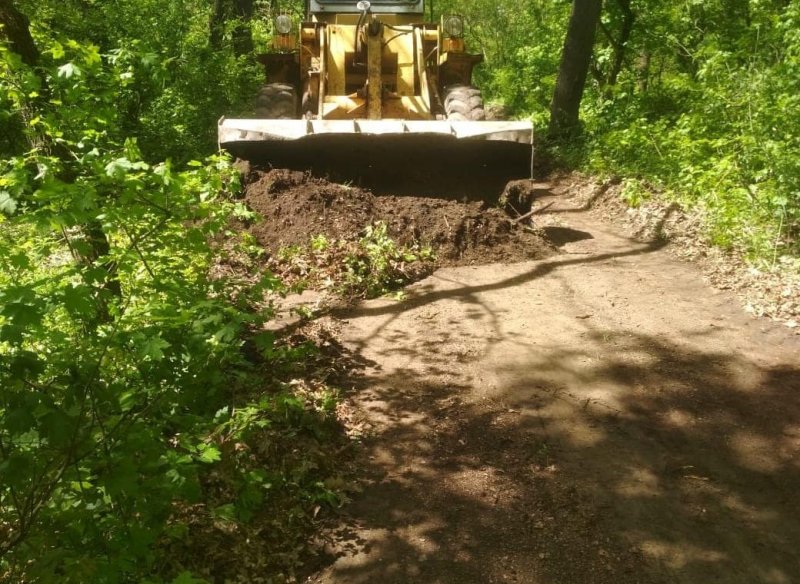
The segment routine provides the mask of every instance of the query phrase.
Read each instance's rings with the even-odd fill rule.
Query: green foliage
[[[96,44],[40,36],[41,67],[32,71],[4,47],[0,53],[0,100],[22,124],[19,137],[7,143],[13,153],[0,161],[0,515],[0,572],[8,582],[126,582],[152,578],[179,582],[202,581],[168,560],[163,551],[188,545],[193,509],[214,521],[244,523],[268,509],[277,519],[290,517],[280,538],[296,548],[312,507],[339,500],[323,482],[333,472],[323,464],[321,442],[330,438],[330,397],[313,399],[293,386],[267,387],[243,355],[243,339],[270,315],[251,310],[264,291],[282,286],[270,273],[232,299],[228,282],[211,276],[216,251],[211,242],[222,234],[230,216],[243,214],[233,199],[239,180],[228,159],[218,154],[180,166],[168,160],[152,163],[126,131],[131,121],[122,105],[155,77],[145,64],[158,62],[133,47],[103,53]],[[309,356],[308,350],[273,348],[260,356],[277,371]],[[317,445],[311,454],[286,445],[301,439]],[[279,446],[261,456],[245,456],[268,441]]]
[[[685,204],[703,208],[708,219],[710,239],[723,246],[739,248],[755,258],[773,258],[776,242],[785,254],[797,253],[800,231],[800,130],[791,120],[800,119],[800,36],[797,32],[800,10],[795,2],[783,7],[765,3],[686,2],[673,5],[634,4],[640,19],[630,44],[628,64],[612,94],[600,94],[586,102],[587,124],[593,135],[588,145],[588,161],[593,169],[646,180]],[[641,54],[650,59],[647,70],[642,69]],[[641,52],[637,69],[636,51]]]
[[[364,235],[359,241],[358,247],[346,255],[344,262],[346,269],[344,288],[348,294],[370,298],[384,295],[398,288],[413,278],[407,269],[412,263],[433,261],[434,256],[431,248],[418,246],[408,247],[398,246],[388,234],[386,223],[379,222],[366,227]]]
[[[700,207],[708,221],[708,237],[720,245],[739,249],[755,260],[773,260],[775,253],[795,256],[800,249],[800,132],[796,119],[800,119],[800,60],[799,8],[797,2],[748,2],[736,0],[685,0],[669,3],[652,0],[606,1],[583,103],[584,133],[568,144],[559,144],[556,151],[569,165],[629,179],[626,193],[635,205],[652,188],[688,206]],[[458,12],[468,17],[467,43],[487,58],[476,71],[477,79],[488,99],[503,102],[512,116],[533,118],[538,129],[546,125],[571,3],[528,0],[522,3],[448,0],[436,3],[437,12]],[[632,24],[629,37],[624,37],[626,23]]]
[[[0,386],[0,439],[4,480],[0,493],[6,567],[13,571],[24,569],[25,578],[51,581],[54,574],[68,573],[61,581],[119,582],[153,565],[154,548],[176,501],[196,501],[200,493],[200,466],[215,461],[214,448],[203,441],[212,429],[210,412],[226,403],[229,366],[240,361],[238,333],[253,318],[227,304],[221,295],[208,296],[222,285],[206,277],[211,252],[205,239],[225,220],[226,206],[216,201],[227,178],[224,161],[218,159],[188,172],[172,172],[167,165],[150,166],[132,157],[128,148],[83,158],[75,184],[62,183],[56,176],[24,177],[30,182],[21,185],[15,165],[4,179],[27,212],[15,217],[0,241],[2,291],[0,295]],[[100,220],[111,244],[107,255],[90,262],[85,221]],[[30,152],[23,162],[53,163],[52,158]],[[123,295],[111,294],[108,283],[119,281]]]
[[[230,35],[225,36],[222,47],[215,48],[209,45],[209,25],[213,3],[197,0],[122,0],[115,2],[80,2],[76,0],[38,0],[34,2],[21,2],[23,10],[31,18],[37,42],[48,47],[42,51],[47,66],[58,63],[62,77],[81,89],[78,81],[85,70],[76,60],[75,47],[92,47],[95,67],[101,58],[114,64],[117,73],[106,80],[107,88],[116,90],[113,101],[103,98],[97,102],[114,109],[114,120],[106,127],[117,139],[136,137],[146,160],[155,161],[170,158],[176,163],[184,163],[194,158],[201,158],[215,149],[217,120],[224,114],[230,117],[250,111],[257,87],[262,82],[263,70],[251,55],[236,56],[232,50]],[[18,122],[18,116],[8,120],[12,126]]]
[[[410,245],[400,245],[393,240],[385,223],[379,222],[367,226],[359,240],[331,240],[323,234],[313,236],[307,246],[294,245],[281,248],[271,262],[271,268],[288,282],[293,291],[300,292],[311,283],[315,283],[319,288],[328,289],[348,298],[374,298],[398,291],[401,287],[430,273],[435,261],[435,254],[430,247],[417,242]],[[294,310],[302,317],[310,317],[314,311],[307,308],[299,308]]]
[[[226,158],[214,155],[216,119],[248,112],[262,73],[251,55],[236,55],[235,36],[244,24],[231,19],[213,44],[208,31],[214,4],[205,0],[19,0],[41,53],[39,67],[30,68],[0,42],[0,502],[0,573],[9,582],[202,582],[198,571],[172,561],[173,556],[204,558],[198,524],[220,536],[262,519],[271,570],[292,568],[314,507],[339,504],[341,481],[324,446],[333,440],[335,392],[291,379],[316,353],[308,344],[282,345],[269,333],[255,333],[271,314],[254,310],[264,291],[283,292],[285,287],[273,274],[257,274],[248,285],[212,277],[215,257],[229,217],[249,214],[233,200],[238,178]],[[589,169],[625,177],[624,197],[636,206],[654,189],[706,211],[711,239],[761,258],[797,254],[800,241],[800,6],[797,2],[679,1],[631,0],[635,20],[630,39],[620,42],[625,20],[624,2],[607,2],[583,110],[588,133],[564,150]],[[475,75],[488,98],[504,103],[512,114],[546,124],[570,3],[442,0],[435,10],[466,15],[470,47],[487,58]],[[396,245],[382,223],[369,227],[358,242],[337,242],[318,235],[306,249],[286,250],[280,259],[301,279],[318,274],[350,296],[380,296],[431,268],[430,249]],[[260,252],[244,237],[233,250],[250,258]],[[253,24],[257,44],[271,34],[268,20]]]
[[[627,179],[622,182],[621,196],[630,207],[637,208],[650,197],[650,191],[645,187],[641,181],[632,179]]]

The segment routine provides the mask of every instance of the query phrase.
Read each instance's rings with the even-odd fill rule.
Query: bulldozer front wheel
[[[445,92],[444,107],[447,119],[458,121],[462,120],[469,121],[482,121],[486,119],[483,101],[480,90],[472,86],[464,85],[455,85],[446,88]]]
[[[272,83],[263,86],[260,90],[256,100],[255,117],[261,119],[294,119],[298,117],[297,96],[296,90],[292,85],[281,83]]]

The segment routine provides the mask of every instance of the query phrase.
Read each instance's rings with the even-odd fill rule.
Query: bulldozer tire
[[[444,104],[445,113],[448,120],[482,121],[486,119],[482,96],[480,90],[472,86],[464,85],[457,85],[446,88]]]
[[[281,83],[271,83],[263,86],[260,90],[256,100],[255,117],[259,119],[294,119],[298,117],[297,112],[297,94],[295,89],[292,85]]]

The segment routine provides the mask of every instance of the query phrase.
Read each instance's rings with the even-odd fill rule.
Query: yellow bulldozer
[[[239,157],[279,166],[311,168],[352,177],[354,163],[362,170],[381,168],[378,174],[399,176],[447,158],[463,170],[513,161],[517,168],[509,179],[530,175],[533,134],[530,121],[487,121],[481,93],[472,83],[473,69],[484,57],[466,51],[464,38],[465,22],[460,15],[444,15],[438,23],[425,22],[423,0],[308,0],[303,21],[283,12],[273,20],[273,51],[259,56],[268,82],[257,96],[254,118],[219,120],[219,144]]]

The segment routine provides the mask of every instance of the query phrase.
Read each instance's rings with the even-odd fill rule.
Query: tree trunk
[[[624,62],[626,48],[632,33],[635,21],[635,14],[632,10],[630,0],[618,0],[618,3],[623,13],[623,20],[618,41],[612,41],[614,45],[614,57],[612,67],[608,75],[607,82],[610,86],[616,85],[618,77],[622,69]]]
[[[651,55],[649,51],[645,50],[639,56],[636,65],[637,89],[642,93],[647,92],[649,85]]]
[[[236,19],[235,25],[231,33],[231,37],[234,54],[240,56],[253,52],[254,46],[250,24],[255,11],[254,0],[214,0],[213,11],[210,20],[210,43],[213,48],[218,50],[222,48],[225,25],[228,20]]]
[[[238,20],[237,24],[233,32],[233,44],[234,54],[238,56],[245,55],[251,53],[254,47],[250,25],[254,12],[254,4],[253,0],[234,0],[234,5],[235,15]]]
[[[0,22],[3,26],[0,29],[0,34],[9,41],[10,50],[19,55],[27,66],[36,67],[39,63],[39,52],[30,33],[28,18],[16,9],[11,0],[0,0]]]
[[[593,51],[595,35],[602,7],[602,0],[574,0],[556,85],[551,107],[551,114],[549,132],[552,137],[560,137],[574,132],[579,126],[579,110]]]
[[[31,68],[37,67],[40,59],[40,54],[31,36],[27,17],[18,11],[10,0],[0,0],[0,41],[7,41],[9,49],[20,56],[23,62]],[[21,151],[36,141],[32,136],[28,122],[35,117],[30,106],[36,102],[45,101],[48,93],[46,86],[40,86],[38,97],[28,97],[26,104],[18,115],[4,121],[0,126],[0,156]]]
[[[214,0],[213,11],[210,19],[209,28],[209,40],[211,47],[217,50],[221,49],[224,32],[225,13],[224,12],[224,4],[223,0]]]

